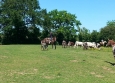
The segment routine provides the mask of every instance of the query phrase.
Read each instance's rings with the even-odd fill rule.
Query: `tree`
[[[90,31],[84,27],[83,28],[79,28],[79,32],[78,37],[79,37],[79,41],[90,41]]]
[[[91,34],[90,41],[93,42],[100,42],[99,37],[99,32],[98,32],[95,30],[93,30]]]
[[[24,32],[27,32],[28,25],[30,25],[34,27],[35,28],[37,28],[39,24],[40,26],[41,24],[41,16],[39,2],[38,0],[1,0],[0,11],[0,23],[2,24],[3,28],[4,29],[2,29],[4,33],[3,36],[4,41],[6,41],[6,40],[12,43],[13,41],[11,39],[15,40],[14,43],[24,43],[22,42],[26,39],[27,33]],[[11,33],[10,34],[11,36],[9,37],[9,29]]]
[[[51,20],[49,14],[48,14],[46,9],[42,9],[41,13],[42,11],[42,33],[40,38],[42,39],[49,36],[49,34],[51,31],[51,27],[52,25]]]
[[[100,34],[100,38],[104,40],[113,39],[115,40],[115,21],[108,21],[106,26],[102,28],[101,27]]]
[[[111,20],[113,21],[108,21],[107,24],[107,26],[115,26],[115,20]]]
[[[62,40],[59,40],[59,37],[56,39],[60,42],[62,42],[63,39],[67,40],[68,42],[68,40],[72,40],[75,39],[76,35],[75,37],[76,33],[77,30],[76,27],[80,25],[80,21],[79,21],[75,18],[78,18],[73,14],[69,13],[66,11],[59,11],[56,9],[57,10],[53,10],[49,12],[48,13],[50,20],[51,18],[50,22],[51,20],[51,25],[50,30],[56,32],[58,36],[58,33],[59,34],[63,34],[61,38],[62,38]]]

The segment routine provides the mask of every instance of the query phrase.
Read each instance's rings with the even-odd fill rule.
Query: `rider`
[[[51,32],[50,32],[50,37],[52,42],[53,33]]]

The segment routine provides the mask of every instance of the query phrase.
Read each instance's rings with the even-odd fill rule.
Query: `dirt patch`
[[[104,76],[94,73],[96,72],[92,72],[90,73],[96,77],[100,78],[104,77]]]
[[[111,69],[105,66],[101,67],[105,70],[111,70]]]
[[[76,60],[69,60],[72,62],[79,62]]]
[[[94,75],[99,78],[101,78],[105,76],[99,75]]]
[[[5,56],[1,56],[0,59],[7,59],[9,57]]]

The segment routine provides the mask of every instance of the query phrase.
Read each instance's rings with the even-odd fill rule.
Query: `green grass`
[[[42,51],[41,50],[40,45],[0,45],[0,83],[115,83],[115,66],[112,65],[112,63],[115,64],[115,61],[112,54],[111,48],[103,48],[99,51],[100,50],[91,50],[93,49],[88,50],[84,50],[81,48],[62,48],[61,46],[57,46],[57,50],[51,49],[51,46],[48,47],[48,50]]]

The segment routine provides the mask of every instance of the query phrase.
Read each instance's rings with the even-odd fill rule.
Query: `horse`
[[[76,41],[74,45],[74,49],[77,45],[77,49],[78,47],[79,45],[80,47],[83,46],[84,43],[79,41]]]
[[[54,45],[56,50],[56,41],[57,43],[56,39],[58,39],[54,36],[54,37],[48,39],[50,39],[50,43],[52,46],[52,50]]]
[[[43,50],[47,49],[48,51],[48,44],[50,44],[50,42],[48,38],[43,38],[45,39],[41,40],[41,50]]]
[[[66,48],[67,47],[67,43],[64,39],[62,42],[62,48]]]
[[[87,42],[84,42],[83,45],[83,50],[87,50],[88,48]]]
[[[104,45],[108,43],[105,41],[101,41],[100,44],[100,46],[106,46]]]
[[[68,44],[69,48],[71,46],[74,46],[74,42],[69,41]]]
[[[41,48],[45,46],[45,44],[46,44],[46,47],[48,47],[49,44],[51,44],[52,45],[52,50],[54,45],[56,50],[56,37],[49,38],[49,37],[43,39],[41,45],[42,45]],[[44,43],[46,43],[44,44]]]
[[[106,46],[111,46],[115,44],[115,42],[113,40],[109,40],[108,38],[108,44],[107,42]]]
[[[94,42],[86,42],[89,49],[90,48],[97,48],[96,43]]]

